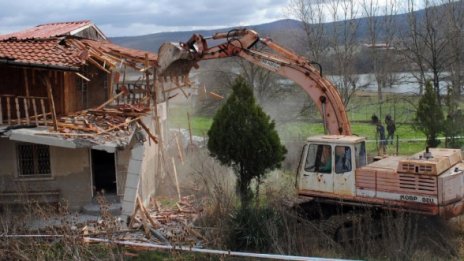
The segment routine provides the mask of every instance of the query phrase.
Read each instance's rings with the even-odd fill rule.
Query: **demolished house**
[[[90,202],[98,193],[112,196],[122,203],[122,211],[128,215],[133,211],[137,193],[145,201],[154,191],[155,183],[157,132],[161,125],[153,98],[153,77],[155,73],[156,55],[148,52],[124,48],[108,41],[105,35],[90,21],[45,24],[15,33],[0,36],[0,204],[19,203],[29,200],[40,202],[67,202],[71,210],[78,210]],[[140,75],[139,81],[130,83],[125,80],[128,68]]]

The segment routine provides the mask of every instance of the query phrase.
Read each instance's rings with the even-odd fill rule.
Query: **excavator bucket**
[[[196,62],[195,56],[192,51],[187,48],[182,44],[176,43],[163,43],[159,49],[158,56],[158,75],[171,78],[178,77],[187,77],[192,67],[196,66]]]

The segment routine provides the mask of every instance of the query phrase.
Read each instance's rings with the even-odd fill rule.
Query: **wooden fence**
[[[43,125],[47,125],[47,116],[51,114],[49,103],[47,97],[42,97],[6,95],[0,95],[0,124],[14,125],[27,124]]]

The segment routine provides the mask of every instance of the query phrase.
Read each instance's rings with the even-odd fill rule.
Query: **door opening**
[[[115,163],[115,153],[109,153],[104,151],[96,150],[91,150],[92,171],[93,175],[93,190],[95,196],[95,192],[102,192],[102,191],[106,194],[116,194],[117,192],[116,176]]]

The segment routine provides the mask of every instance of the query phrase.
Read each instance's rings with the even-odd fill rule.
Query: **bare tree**
[[[450,111],[453,111],[457,105],[457,100],[461,94],[461,89],[464,81],[463,68],[464,57],[463,52],[464,40],[463,42],[464,32],[463,34],[464,26],[464,16],[461,14],[464,9],[464,2],[460,1],[442,0],[444,11],[444,28],[445,36],[449,44],[448,52],[450,57],[448,69],[451,80],[451,86],[448,86],[447,104]]]
[[[358,88],[358,83],[359,77],[356,73],[355,62],[356,55],[359,47],[356,36],[359,24],[359,20],[357,19],[358,11],[354,2],[354,0],[334,0],[329,2],[329,11],[332,15],[332,20],[337,22],[332,23],[332,28],[330,28],[330,34],[329,45],[331,54],[329,57],[333,62],[331,70],[331,74],[336,75],[336,77],[331,77],[341,94],[344,104],[347,106],[351,98]]]
[[[444,30],[442,21],[445,14],[442,8],[436,8],[439,4],[438,1],[428,0],[423,0],[424,10],[424,15],[419,15],[416,11],[416,7],[417,1],[412,0],[408,0],[408,29],[404,31],[401,43],[402,52],[405,58],[415,65],[418,73],[416,76],[420,85],[420,93],[422,94],[424,85],[427,79],[427,72],[431,70],[434,90],[440,103],[440,82],[450,60],[448,49],[449,43],[444,34]]]
[[[302,23],[302,28],[305,34],[304,41],[310,60],[321,63],[328,50],[327,45],[327,41],[328,41],[324,24],[326,22],[324,12],[326,0],[291,0],[289,6],[289,10],[292,15]]]
[[[379,0],[364,0],[361,4],[363,15],[367,20],[367,41],[368,53],[372,67],[372,72],[374,75],[377,85],[377,92],[378,96],[380,117],[382,117],[382,110],[383,98],[382,89],[393,84],[392,80],[394,79],[393,74],[395,70],[395,56],[391,48],[395,36],[396,28],[394,17],[398,12],[398,7],[395,1],[383,1],[384,5],[382,7],[379,3]]]

